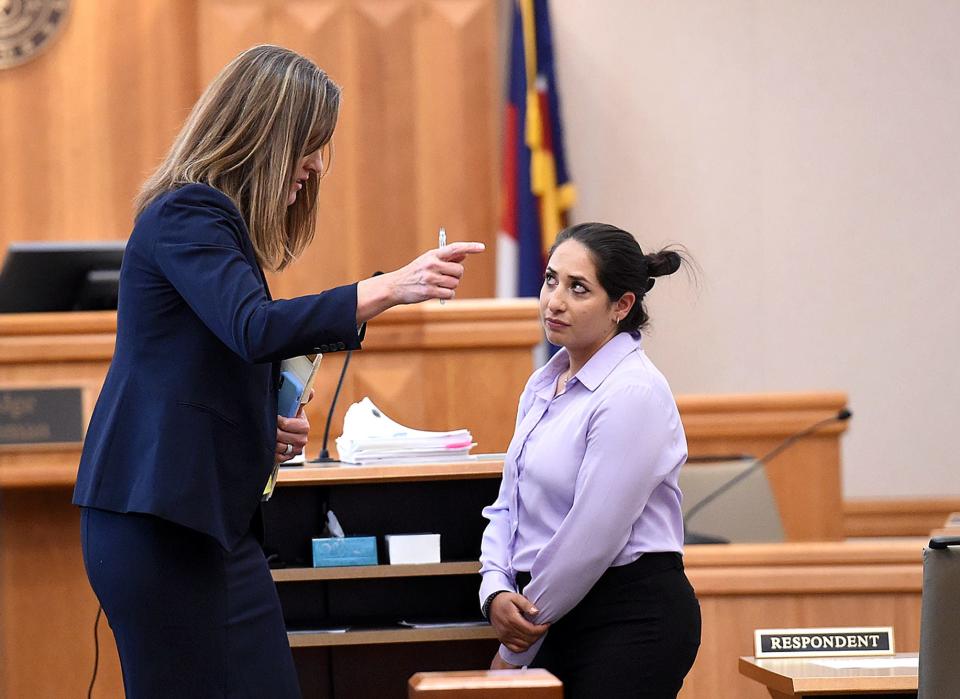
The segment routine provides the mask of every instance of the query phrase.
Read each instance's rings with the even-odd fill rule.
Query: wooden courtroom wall
[[[286,45],[311,57],[344,87],[343,107],[336,136],[333,167],[321,188],[318,234],[304,258],[271,284],[275,297],[306,293],[396,267],[436,244],[437,227],[445,225],[451,241],[471,239],[486,242],[491,252],[471,260],[460,297],[488,297],[493,295],[500,81],[495,0],[393,0],[378,2],[354,0],[73,0],[66,26],[49,49],[30,62],[0,72],[0,259],[12,241],[126,239],[132,225],[132,201],[140,185],[165,154],[200,91],[213,74],[239,51],[261,41]],[[79,574],[75,537],[48,536],[50,527],[30,527],[41,511],[55,531],[76,532],[76,513],[65,489],[41,489],[4,497],[3,508],[9,522],[19,522],[16,544],[23,556],[4,560],[0,583],[9,587],[27,563],[70,549],[66,568],[39,570],[34,579],[40,604],[15,603],[23,619],[45,618],[45,624],[15,629],[0,620],[0,661],[15,654],[20,679],[0,678],[0,696],[55,696],[36,687],[84,687],[92,664],[92,605],[89,588],[63,586]],[[119,681],[114,649],[112,659],[102,665],[96,696],[117,696]],[[56,661],[19,663],[40,648]],[[112,643],[101,621],[101,642]],[[29,676],[40,685],[17,684]]]
[[[236,53],[256,43],[280,43],[310,56],[344,87],[343,108],[335,137],[333,167],[321,188],[318,234],[303,259],[271,283],[275,297],[284,297],[314,291],[397,267],[436,243],[438,226],[445,225],[451,241],[472,239],[487,242],[492,251],[471,261],[461,297],[488,297],[494,293],[493,243],[496,229],[499,93],[495,0],[392,0],[383,3],[354,0],[139,0],[74,0],[65,29],[49,50],[30,62],[0,73],[0,256],[12,240],[112,240],[129,235],[133,198],[143,180],[162,158],[203,86]]]
[[[73,0],[65,28],[49,49],[30,62],[0,71],[0,257],[12,240],[94,240],[127,238],[131,224],[131,202],[141,183],[169,145],[196,93],[195,4],[188,0]]]
[[[282,43],[311,57],[345,88],[332,168],[321,187],[318,237],[300,261],[271,285],[278,297],[321,288],[398,267],[424,250],[436,246],[438,226],[445,225],[450,240],[481,240],[491,245],[491,253],[471,261],[461,296],[493,296],[494,286],[492,245],[496,228],[497,96],[501,82],[496,73],[496,3],[491,0],[392,0],[388,2],[277,2],[269,0],[207,0],[199,4],[199,60],[201,84],[209,80],[223,63],[246,46],[263,42]]]

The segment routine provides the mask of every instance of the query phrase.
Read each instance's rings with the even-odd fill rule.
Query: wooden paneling
[[[131,227],[132,200],[143,179],[165,153],[187,110],[197,96],[194,7],[193,0],[74,0],[63,32],[49,49],[30,62],[0,72],[0,258],[12,240],[93,240],[126,238]]]
[[[496,230],[498,97],[496,3],[491,0],[423,0],[351,1],[201,0],[198,7],[200,76],[204,83],[238,52],[256,43],[278,43],[302,52],[327,71],[344,89],[341,113],[335,136],[333,166],[321,186],[317,237],[311,246],[288,271],[270,280],[277,298],[321,289],[399,267],[437,243],[438,226],[445,225],[450,241],[477,240],[488,243],[489,253],[472,260],[459,295],[463,298],[492,296],[494,288],[493,244]]]
[[[687,558],[688,570],[701,598],[704,617],[704,644],[683,696],[704,697],[732,695],[728,688],[738,687],[738,696],[757,696],[736,673],[736,656],[750,654],[751,630],[760,626],[894,624],[900,650],[915,650],[918,633],[921,542],[899,542],[690,547]],[[3,578],[2,599],[5,687],[8,696],[56,696],[74,694],[85,685],[92,662],[91,625],[96,606],[83,573],[77,537],[77,511],[68,503],[78,455],[77,451],[24,451],[0,452],[0,531],[4,532],[1,565]],[[462,301],[394,309],[371,323],[364,351],[356,355],[354,397],[373,390],[381,407],[401,420],[428,427],[468,425],[491,450],[504,445],[512,429],[517,396],[531,368],[530,348],[538,336],[534,301]],[[95,396],[112,353],[113,313],[0,317],[0,385],[15,383],[83,384],[88,387],[88,407]],[[679,398],[693,453],[756,452],[844,404],[840,394]],[[102,623],[101,676],[95,696],[119,696],[120,688],[115,649]],[[337,362],[327,364],[316,415],[322,415],[336,377]],[[791,493],[795,507],[819,497],[812,485]],[[836,448],[826,449],[826,470],[837,470]],[[321,419],[314,418],[313,453],[318,446]],[[817,452],[801,452],[802,459],[817,458]],[[836,428],[824,436],[836,442]]]
[[[811,393],[679,396],[677,400],[692,456],[747,454],[760,457],[790,436],[838,412],[846,403],[846,395],[838,392]],[[846,429],[845,423],[831,423],[796,443],[766,464],[765,468],[779,507],[787,541],[837,541],[843,538],[842,500],[839,437]]]
[[[686,571],[700,599],[703,624],[702,644],[696,662],[679,696],[683,699],[734,697],[741,699],[761,699],[769,696],[763,687],[738,674],[737,657],[753,655],[753,631],[758,628],[857,626],[894,626],[897,652],[916,652],[919,647],[920,602],[922,585],[922,539],[893,541],[766,544],[688,547],[685,558]]]
[[[797,626],[894,625],[898,651],[918,650],[921,577],[920,553],[925,540],[900,541],[744,545],[688,547],[686,558],[687,572],[699,595],[705,626],[700,654],[680,696],[686,699],[710,699],[728,696],[758,699],[766,696],[760,687],[737,675],[737,656],[751,655],[753,629]],[[93,661],[92,625],[97,605],[84,576],[78,543],[79,516],[69,502],[69,488],[51,488],[35,490],[4,490],[0,496],[0,528],[5,554],[0,560],[3,588],[2,668],[8,678],[0,696],[80,696],[88,683]],[[100,667],[95,697],[122,697],[119,665],[108,625],[100,620]]]
[[[70,503],[72,488],[55,488],[4,490],[0,491],[0,620],[0,636],[3,652],[0,656],[0,697],[84,697],[92,674],[94,662],[94,624],[98,603],[86,579],[81,555],[79,510]],[[123,697],[119,660],[114,639],[106,620],[101,618],[99,624],[100,659],[94,698]]]
[[[78,510],[69,503],[79,458],[79,448],[0,448],[0,617],[2,621],[0,672],[5,678],[0,697],[78,696],[89,681],[93,655],[92,626],[97,605],[85,576],[80,555]],[[364,351],[355,355],[331,435],[340,435],[342,416],[350,402],[367,394],[399,421],[428,428],[457,424],[469,427],[483,449],[505,448],[512,431],[517,399],[532,368],[532,347],[540,340],[535,305],[530,301],[457,301],[441,306],[437,303],[391,310],[370,324]],[[0,315],[0,387],[38,385],[83,386],[86,414],[91,412],[113,353],[115,313],[78,313],[74,314]],[[310,451],[317,454],[325,415],[344,355],[328,355],[311,413],[314,417]],[[113,697],[122,695],[115,647],[105,622],[101,622],[101,674],[94,696]]]
[[[960,511],[960,498],[935,498],[915,499],[851,499],[845,501],[843,510],[845,535],[849,537],[906,536],[927,536],[933,531],[944,527],[947,518],[950,513]]]
[[[748,654],[752,627],[769,625],[896,624],[901,649],[909,650],[917,628],[920,544],[807,544],[712,547],[692,547],[687,557],[691,576],[701,595],[706,629],[701,657],[689,682],[691,696],[721,696],[720,689],[737,685],[735,657]],[[356,353],[343,401],[336,413],[332,434],[338,435],[345,405],[367,394],[396,419],[424,428],[470,427],[485,451],[503,450],[512,431],[517,398],[532,367],[531,348],[539,339],[535,300],[487,301],[475,300],[392,309],[371,323],[363,352]],[[92,662],[91,625],[96,606],[83,571],[77,535],[77,511],[68,503],[79,454],[77,449],[0,450],[0,512],[3,633],[7,696],[55,696],[75,694],[86,684]],[[0,385],[84,385],[88,411],[93,404],[112,354],[116,315],[109,313],[0,316]],[[801,394],[773,396],[678,397],[693,453],[762,453],[773,443],[841,407],[842,394]],[[815,479],[816,470],[839,473],[836,427],[811,442],[829,442],[810,452],[806,443],[798,444],[793,468],[813,478],[813,484],[787,493],[792,507],[815,509],[821,496],[817,489],[833,478]],[[314,419],[310,453],[316,455],[325,412],[343,355],[331,354],[326,357],[317,399],[310,409]],[[96,696],[117,696],[121,692],[115,651],[104,624],[100,624],[104,653]],[[46,598],[56,596],[52,613],[43,613]],[[395,476],[419,477],[400,468]],[[353,469],[359,477],[369,477],[365,469]]]
[[[288,0],[145,0],[138,2],[75,0],[66,28],[53,46],[34,61],[0,73],[0,256],[11,241],[123,239],[132,227],[132,200],[141,183],[165,154],[202,87],[238,52],[260,42],[279,43],[309,55],[344,87],[343,109],[335,138],[334,166],[322,185],[317,239],[299,262],[271,281],[276,296],[285,297],[315,291],[400,266],[436,243],[437,227],[445,224],[451,241],[472,239],[489,243],[491,252],[472,261],[460,297],[485,297],[493,294],[500,77],[497,68],[496,3],[492,0]]]
[[[331,424],[330,443],[341,434],[343,416],[350,404],[366,396],[397,421],[422,429],[469,428],[478,444],[476,452],[503,452],[511,439],[518,397],[532,369],[532,348],[541,340],[535,301],[531,300],[459,300],[443,305],[432,303],[391,309],[369,324],[363,351],[354,354]],[[115,313],[93,313],[0,315],[0,386],[35,385],[84,386],[87,415],[92,409],[114,350]],[[0,468],[0,487],[73,483],[80,450],[38,447],[16,451],[7,450]],[[316,396],[306,412],[312,421],[308,455],[315,457],[321,445],[324,424],[346,353],[326,354],[316,384]]]
[[[392,309],[370,323],[363,351],[355,354],[332,420],[330,447],[341,432],[343,415],[350,404],[366,396],[399,422],[423,429],[470,428],[478,444],[477,452],[504,452],[512,435],[517,399],[532,368],[531,349],[540,339],[535,299],[517,300],[462,300],[442,306],[438,302]],[[58,315],[0,316],[0,381],[80,382],[88,388],[88,405],[94,401],[113,350],[114,313]],[[846,403],[843,393],[712,396],[679,396],[678,401],[692,455],[763,454],[789,435],[835,412]],[[781,511],[788,541],[839,540],[843,535],[840,483],[839,438],[844,425],[834,424],[797,443],[766,467]],[[41,448],[31,456],[9,457],[0,471],[0,485],[70,484],[75,476],[77,452]],[[321,445],[324,423],[345,354],[327,354],[318,379],[316,397],[307,410],[312,423],[308,456],[315,457]]]

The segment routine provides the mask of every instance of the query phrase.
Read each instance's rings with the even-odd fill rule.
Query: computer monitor
[[[18,242],[10,244],[0,275],[0,313],[45,312],[83,310],[116,310],[119,273],[126,241],[105,241],[101,242]]]

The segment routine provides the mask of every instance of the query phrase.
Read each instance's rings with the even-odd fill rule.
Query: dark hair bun
[[[666,249],[650,254],[644,254],[636,238],[628,232],[609,224],[590,222],[573,225],[560,232],[548,254],[548,260],[558,247],[568,241],[576,241],[589,251],[596,269],[597,280],[611,302],[616,302],[629,292],[636,297],[630,312],[618,323],[618,332],[634,332],[644,329],[649,320],[644,304],[645,295],[654,287],[656,277],[674,274],[681,266],[691,264],[691,260],[682,245],[673,245]]]
[[[672,250],[665,250],[645,256],[650,277],[658,277],[672,274],[678,270],[681,265],[682,259],[678,253]]]

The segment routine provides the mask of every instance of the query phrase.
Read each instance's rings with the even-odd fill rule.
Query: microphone
[[[329,432],[334,411],[353,352],[353,350],[348,350],[345,357],[344,363],[342,368],[331,404],[328,411],[320,454],[316,459],[311,461],[311,463],[331,463],[335,461],[329,454],[328,445]],[[365,328],[365,322],[361,327],[361,334]]]
[[[797,441],[818,430],[825,425],[835,422],[843,422],[852,418],[852,412],[844,407],[835,414],[816,422],[788,437],[768,452],[753,462],[750,466],[709,493],[691,507],[683,517],[684,537],[684,544],[731,543],[724,538],[688,531],[687,525],[694,516],[710,503],[761,468]]]
[[[319,456],[309,463],[332,463],[337,461],[330,456],[328,448],[328,438],[335,407],[342,388],[344,379],[354,350],[348,350],[341,371],[332,401],[327,414],[321,450]],[[363,322],[358,330],[358,335],[361,340],[364,338],[367,324]],[[375,277],[383,274],[383,271],[376,271],[371,277]]]

